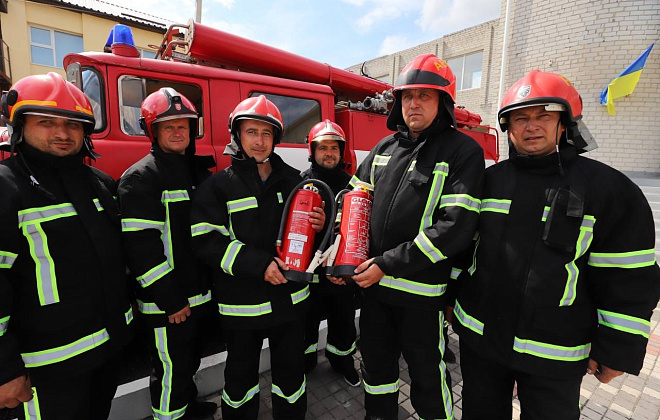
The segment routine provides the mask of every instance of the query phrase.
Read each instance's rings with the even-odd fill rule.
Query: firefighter
[[[649,319],[660,295],[660,275],[654,250],[655,234],[652,212],[641,190],[624,175],[609,166],[579,155],[596,147],[582,119],[582,100],[574,86],[565,78],[557,74],[532,70],[509,89],[503,99],[498,115],[501,129],[509,135],[509,159],[489,168],[486,173],[475,263],[458,278],[461,287],[455,308],[455,327],[460,336],[461,367],[463,376],[463,419],[510,419],[512,414],[511,396],[515,380],[523,417],[535,419],[578,419],[580,415],[580,384],[586,371],[605,384],[625,372],[637,375],[642,366],[650,329]]]
[[[213,176],[201,185],[195,199],[192,215],[193,245],[197,253],[212,270],[216,295],[225,333],[228,354],[224,373],[225,385],[222,394],[222,414],[224,419],[257,419],[259,406],[259,363],[263,339],[268,337],[271,361],[273,418],[278,419],[304,419],[306,411],[306,386],[304,372],[304,320],[309,292],[308,284],[288,282],[280,271],[289,269],[276,255],[275,245],[285,200],[291,191],[301,180],[299,172],[285,163],[273,150],[282,137],[284,128],[280,110],[263,95],[247,98],[236,106],[229,120],[231,140],[224,153],[231,156],[231,166]],[[317,207],[309,215],[316,232],[321,231],[325,218],[322,209]]]
[[[33,419],[107,419],[117,386],[116,373],[120,351],[128,341],[133,314],[129,302],[121,244],[119,212],[114,197],[115,183],[109,176],[83,163],[85,158],[97,159],[90,138],[95,122],[91,105],[84,93],[55,73],[24,77],[2,96],[2,116],[9,129],[10,158],[0,163],[0,230],[2,239],[0,249],[0,408],[24,405],[18,417]]]
[[[119,180],[118,197],[122,215],[122,230],[124,249],[129,268],[135,279],[134,287],[137,299],[137,306],[147,329],[147,343],[155,375],[150,385],[153,419],[192,418],[204,418],[214,413],[217,407],[214,403],[196,401],[197,391],[193,377],[200,365],[202,328],[212,313],[210,282],[207,270],[197,261],[192,249],[190,222],[191,201],[198,185],[211,174],[208,168],[214,166],[213,158],[195,155],[195,141],[198,131],[198,114],[192,102],[172,88],[165,87],[149,95],[142,103],[140,125],[152,142],[150,153],[129,168]]]
[[[362,288],[365,298],[360,317],[361,349],[367,419],[396,419],[399,387],[399,358],[402,352],[409,366],[411,379],[411,402],[420,418],[447,419],[453,418],[452,392],[443,356],[446,344],[443,335],[445,293],[452,266],[452,258],[470,244],[477,225],[484,166],[483,150],[473,140],[455,129],[454,107],[456,80],[448,64],[431,54],[424,54],[413,59],[402,71],[394,88],[395,99],[386,126],[396,133],[381,140],[361,164],[351,182],[364,181],[374,186],[370,233],[370,259],[359,266],[353,279]]]
[[[336,285],[326,279],[322,273],[325,269],[321,267],[317,272],[311,285],[311,307],[307,316],[305,332],[305,373],[311,372],[317,364],[318,330],[323,313],[327,315],[328,329],[327,343],[325,353],[332,367],[341,374],[349,385],[355,387],[360,384],[360,379],[354,365],[353,355],[356,350],[356,338],[354,296],[355,290],[354,285]],[[332,190],[335,195],[347,186],[351,177],[344,169],[343,155],[346,141],[344,132],[339,125],[327,119],[313,126],[308,135],[309,156],[311,167],[302,173],[303,179],[317,179],[326,183]],[[325,200],[334,200],[334,197],[324,197]]]

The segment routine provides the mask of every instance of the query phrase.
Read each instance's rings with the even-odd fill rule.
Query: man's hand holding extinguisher
[[[362,288],[366,288],[378,282],[382,279],[385,274],[375,262],[373,264],[374,258],[370,258],[370,259],[359,265],[355,270],[357,274],[352,277],[356,284]]]
[[[271,262],[264,273],[264,280],[274,285],[283,284],[289,282],[283,277],[282,271],[288,271],[289,267],[279,257],[274,257],[274,261]],[[313,207],[313,211],[309,212],[309,221],[313,230],[317,233],[323,229],[326,217],[323,207],[325,206],[325,202],[322,202],[322,207]]]

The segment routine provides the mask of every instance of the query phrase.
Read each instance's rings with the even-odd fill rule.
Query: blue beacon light
[[[116,24],[112,29],[110,33],[104,49],[110,49],[113,54],[130,57],[139,57],[139,53],[135,45],[131,28],[125,25],[120,24]]]

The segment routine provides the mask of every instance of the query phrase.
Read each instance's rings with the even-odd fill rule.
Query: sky
[[[340,68],[345,68],[378,57],[390,54],[496,18],[500,15],[501,0],[202,0],[202,16],[201,23]],[[196,0],[103,0],[118,5],[182,23],[195,16]]]

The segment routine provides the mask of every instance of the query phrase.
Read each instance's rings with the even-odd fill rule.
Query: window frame
[[[204,89],[200,85],[192,83],[165,79],[146,75],[130,74],[121,74],[117,79],[117,105],[119,113],[119,127],[121,132],[125,135],[132,138],[139,137],[147,137],[147,135],[140,126],[140,133],[130,133],[125,130],[124,123],[124,106],[122,86],[122,81],[129,78],[134,79],[138,79],[141,81],[144,99],[156,90],[149,92],[147,88],[147,80],[155,81],[161,87],[172,87],[177,88],[171,85],[185,85],[198,90],[200,106],[195,105],[198,114],[197,127],[197,134],[196,139],[200,139],[205,135],[204,122]],[[194,104],[196,100],[191,100]]]
[[[447,59],[446,62],[449,63],[449,61],[454,60],[461,59],[460,87],[457,82],[456,91],[462,91],[474,89],[478,89],[482,87],[483,83],[481,82],[482,78],[481,77],[479,86],[472,86],[468,88],[463,88],[465,80],[465,66],[466,58],[471,55],[482,54],[482,64],[480,72],[483,76],[483,50],[480,50]],[[456,69],[449,64],[450,67],[455,74],[457,74]]]
[[[79,34],[59,30],[52,28],[45,27],[37,25],[28,24],[29,31],[30,63],[32,65],[37,65],[47,67],[62,69],[64,68],[63,64],[59,65],[56,60],[57,56],[57,46],[55,40],[55,31],[67,35],[74,36],[80,39],[81,43],[83,42],[83,36]],[[48,49],[51,51],[52,65],[37,63],[33,61],[32,46]],[[51,44],[49,45],[37,43],[32,40],[32,28],[43,30],[49,32],[50,40]],[[83,51],[71,51],[67,53],[78,53]]]
[[[248,97],[256,97],[260,95],[263,95],[274,103],[272,96],[290,99],[293,99],[301,101],[307,101],[316,104],[318,120],[305,130],[305,135],[298,141],[294,142],[289,138],[287,138],[287,127],[291,125],[291,124],[284,121],[284,134],[279,144],[299,145],[307,147],[307,135],[313,126],[319,122],[323,121],[322,105],[318,100],[306,97],[303,97],[285,94],[268,92],[260,90],[253,90],[249,92]],[[285,119],[284,114],[281,118]],[[279,112],[282,112],[281,108]]]
[[[89,99],[89,95],[85,92],[84,87],[83,73],[86,71],[89,71],[94,74],[97,78],[99,82],[99,105],[101,109],[101,125],[98,129],[94,128],[93,133],[100,133],[104,131],[107,127],[107,104],[105,90],[105,85],[102,73],[94,67],[83,66],[81,69],[81,79],[83,84],[82,89]],[[94,114],[95,119],[96,121],[96,114]]]

